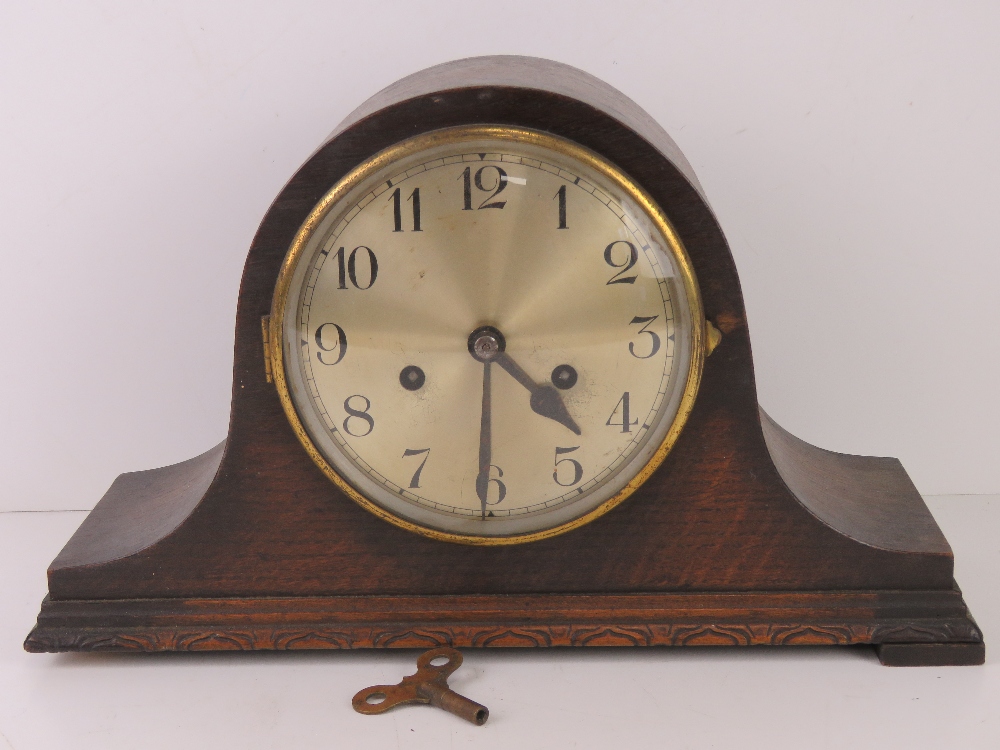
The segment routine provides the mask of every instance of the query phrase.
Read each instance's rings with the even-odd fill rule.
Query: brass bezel
[[[298,439],[312,460],[336,486],[359,505],[378,517],[403,529],[438,540],[469,545],[488,546],[519,544],[550,538],[580,527],[612,510],[640,487],[661,464],[675,443],[692,409],[700,383],[705,354],[705,322],[699,289],[691,262],[679,237],[664,212],[640,186],[604,158],[577,144],[550,134],[517,127],[472,125],[432,131],[395,144],[358,165],[329,190],[312,210],[296,234],[282,264],[275,289],[269,321],[269,350],[271,374],[283,408]],[[617,493],[594,509],[566,523],[536,532],[506,536],[469,535],[446,532],[423,526],[397,516],[367,498],[341,477],[314,445],[297,414],[287,385],[284,357],[283,319],[293,273],[311,236],[329,211],[358,184],[380,169],[413,153],[436,146],[479,139],[494,139],[529,144],[552,150],[584,163],[620,188],[637,203],[667,241],[676,259],[692,322],[691,356],[685,385],[676,415],[659,447],[640,471]]]

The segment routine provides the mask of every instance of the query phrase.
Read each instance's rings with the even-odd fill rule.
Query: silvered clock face
[[[481,543],[527,541],[567,530],[608,510],[638,486],[664,458],[690,410],[700,375],[702,317],[696,284],[683,249],[662,212],[616,168],[571,143],[538,133],[502,128],[469,127],[427,134],[385,151],[349,175],[323,199],[301,229],[285,261],[272,315],[272,337],[281,344],[273,363],[286,410],[305,447],[329,477],[368,509],[399,525],[444,539]]]

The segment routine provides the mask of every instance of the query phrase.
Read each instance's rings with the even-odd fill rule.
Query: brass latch
[[[722,340],[722,334],[710,321],[706,320],[705,323],[705,357],[709,356]]]

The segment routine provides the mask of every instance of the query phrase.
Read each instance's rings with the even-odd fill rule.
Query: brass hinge
[[[266,381],[269,383],[273,383],[273,378],[271,362],[270,339],[269,325],[270,315],[262,317],[261,321]]]

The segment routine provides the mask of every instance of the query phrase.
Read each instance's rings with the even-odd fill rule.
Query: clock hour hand
[[[539,385],[505,352],[499,352],[494,361],[530,392],[530,407],[536,414],[553,420],[563,425],[579,436],[581,431],[567,410],[557,390],[551,385]]]

